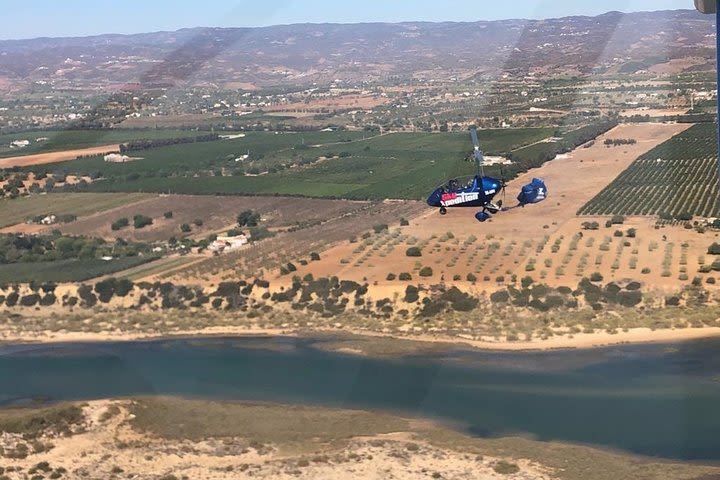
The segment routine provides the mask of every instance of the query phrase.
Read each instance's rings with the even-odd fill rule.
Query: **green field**
[[[65,163],[61,166],[69,173],[87,173],[100,170],[107,179],[90,184],[90,191],[127,191],[208,194],[272,194],[365,199],[394,198],[421,198],[434,187],[448,178],[473,174],[475,170],[473,163],[465,161],[472,149],[468,133],[396,133],[364,139],[361,132],[325,132],[285,134],[258,132],[241,139],[159,148],[137,153],[145,159],[123,164],[108,164],[100,159],[82,159]],[[480,132],[482,146],[487,153],[507,152],[551,136],[554,129],[548,128],[484,130]],[[262,158],[250,162],[266,174],[257,176],[235,175],[210,175],[209,170],[235,167],[234,157],[247,152]],[[300,156],[315,162],[270,173],[272,167]],[[315,161],[319,156],[337,156],[329,160]],[[487,173],[499,175],[498,168],[487,168]]]
[[[44,195],[34,195],[12,199],[0,199],[0,228],[23,222],[27,219],[35,216],[53,214],[57,215],[72,214],[78,216],[83,216],[136,202],[145,199],[153,197],[154,195],[135,193],[126,194],[110,193],[86,193],[52,193]]]
[[[717,165],[716,124],[697,124],[664,142],[641,156],[598,194],[577,212],[582,215],[653,215],[663,213],[675,216],[687,214],[708,217],[720,217],[720,194],[718,190]]]
[[[115,130],[77,130],[37,131],[0,135],[0,158],[73,149],[84,148],[120,143],[140,139],[160,139],[186,137],[192,137],[208,132],[200,132],[193,130],[170,130],[119,129]],[[10,148],[10,143],[15,140],[28,140],[32,143],[26,147],[20,148]],[[37,143],[37,138],[46,138],[48,139]]]
[[[100,259],[73,259],[48,262],[35,262],[4,264],[0,266],[0,284],[26,283],[31,281],[42,282],[78,282],[128,269],[158,259],[154,256],[134,256],[118,258],[107,261]]]
[[[274,165],[288,162],[292,159],[304,156],[313,157],[331,151],[340,152],[346,143],[353,140],[362,140],[364,136],[371,136],[362,132],[317,132],[295,133],[247,132],[245,137],[198,143],[174,145],[130,152],[129,155],[142,159],[126,163],[113,163],[105,162],[101,155],[59,163],[30,167],[25,170],[53,172],[59,171],[89,175],[99,175],[110,178],[125,177],[130,174],[137,174],[141,176],[165,176],[173,174],[190,174],[240,167],[247,168],[248,164],[254,163],[263,171]],[[253,161],[235,162],[235,158],[247,153],[251,153]]]

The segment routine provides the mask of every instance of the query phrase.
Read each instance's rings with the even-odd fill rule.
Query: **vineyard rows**
[[[683,214],[706,217],[715,217],[719,215],[720,195],[718,189],[717,150],[714,124],[698,124],[654,148],[638,158],[614,180],[577,212],[581,215],[656,215],[664,212],[675,216]]]

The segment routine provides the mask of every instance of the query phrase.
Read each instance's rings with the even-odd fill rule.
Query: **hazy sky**
[[[694,8],[692,0],[365,0],[359,2],[340,0],[279,0],[269,1],[245,0],[0,0],[0,14],[3,19],[0,34],[1,39],[28,38],[46,36],[80,36],[107,33],[134,33],[202,26],[263,26],[288,23],[436,21],[470,21],[515,18],[551,18],[572,15],[594,15],[613,10],[628,12],[633,11]]]

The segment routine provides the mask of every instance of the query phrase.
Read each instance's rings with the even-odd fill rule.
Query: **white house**
[[[126,155],[124,155],[117,153],[111,153],[104,156],[104,161],[108,162],[117,163],[124,163],[132,160],[132,158]]]
[[[210,244],[208,248],[210,251],[220,253],[224,251],[230,251],[235,250],[240,248],[248,243],[248,238],[244,235],[240,235],[231,237],[227,236],[218,236],[215,241]]]
[[[56,223],[56,215],[52,214],[41,219],[40,223],[43,225],[50,225]]]

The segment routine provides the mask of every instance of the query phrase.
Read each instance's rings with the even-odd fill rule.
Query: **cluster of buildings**
[[[248,244],[248,238],[243,234],[235,236],[219,236],[209,245],[208,249],[214,253],[221,253],[236,250]]]

